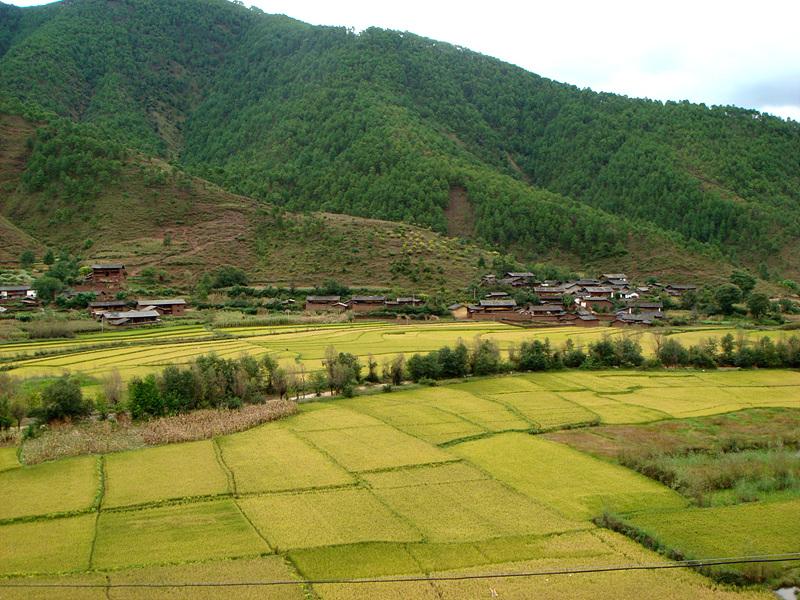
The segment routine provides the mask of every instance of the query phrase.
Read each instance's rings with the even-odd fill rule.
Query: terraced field
[[[281,587],[225,587],[225,598],[403,598],[564,598],[770,598],[768,591],[728,589],[688,570],[626,572],[532,578],[425,582],[304,585],[289,582],[308,579],[486,573],[651,563],[665,560],[621,535],[596,527],[591,518],[611,510],[639,529],[694,557],[800,550],[796,500],[713,509],[689,508],[687,500],[664,486],[624,468],[530,433],[602,422],[631,423],[773,405],[800,407],[800,372],[662,373],[579,371],[503,377],[302,405],[299,415],[245,432],[212,440],[20,467],[12,450],[0,450],[0,582],[121,584],[159,582],[285,580]],[[220,598],[215,588],[119,588],[112,588],[113,598]],[[105,598],[105,588],[0,589],[0,598]]]
[[[372,354],[379,362],[400,353],[408,355],[418,352],[427,352],[463,340],[468,343],[476,337],[494,340],[504,352],[526,340],[547,338],[557,347],[571,339],[578,348],[606,336],[630,336],[639,339],[646,353],[654,349],[654,334],[646,330],[624,330],[607,328],[585,329],[571,327],[525,329],[497,323],[477,322],[406,324],[367,322],[348,324],[224,328],[215,330],[198,325],[179,326],[81,335],[74,339],[8,343],[0,345],[0,358],[21,378],[46,378],[60,376],[64,371],[77,372],[97,380],[116,367],[125,379],[151,372],[171,363],[186,363],[200,355],[213,351],[221,356],[232,357],[247,354],[259,357],[269,354],[285,365],[303,363],[307,371],[320,370],[325,349],[332,344],[339,352],[349,352],[361,357]],[[786,334],[776,331],[748,331],[706,327],[673,332],[674,336],[685,343],[695,343],[710,337],[720,338],[727,333],[752,338],[767,335],[776,339]]]

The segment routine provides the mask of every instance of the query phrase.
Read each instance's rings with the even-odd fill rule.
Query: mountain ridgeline
[[[373,29],[357,34],[344,28],[318,27],[221,0],[66,0],[46,6],[22,9],[0,4],[0,109],[32,115],[50,113],[88,127],[91,150],[52,143],[52,133],[31,141],[33,158],[22,184],[50,190],[59,210],[82,213],[99,192],[63,193],[75,180],[109,176],[108,167],[72,169],[64,149],[106,162],[119,160],[118,147],[160,158],[233,192],[297,211],[318,210],[406,222],[447,232],[448,207],[455,190],[465,190],[474,221],[472,236],[512,251],[523,260],[557,259],[578,267],[614,257],[635,262],[642,249],[663,248],[663,257],[697,255],[731,266],[745,266],[765,277],[800,277],[800,125],[746,109],[648,101],[589,91],[552,81],[466,49],[404,33]]]

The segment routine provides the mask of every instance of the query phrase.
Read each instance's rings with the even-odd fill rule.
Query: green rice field
[[[789,371],[698,372],[571,371],[505,376],[301,404],[299,414],[240,433],[203,441],[22,466],[13,449],[0,449],[0,598],[107,598],[105,588],[3,588],[12,583],[136,584],[281,580],[280,587],[225,587],[224,598],[368,599],[554,598],[765,599],[772,597],[768,588],[730,588],[689,569],[628,571],[528,578],[356,584],[300,584],[299,580],[489,573],[648,564],[667,560],[623,535],[599,527],[592,520],[607,511],[618,515],[628,525],[693,558],[800,551],[796,498],[700,509],[669,488],[636,472],[537,434],[566,428],[655,422],[773,406],[800,409],[800,373]],[[340,350],[379,355],[427,350],[477,335],[491,336],[504,346],[541,333],[490,324],[407,326],[366,324],[322,327],[317,331],[231,330],[232,338],[87,350],[21,361],[13,372],[68,368],[95,377],[117,366],[128,376],[213,350],[223,355],[268,353],[314,365],[331,342]],[[111,588],[112,598],[222,598],[218,588]],[[547,330],[547,337],[572,336],[588,342],[593,331]]]

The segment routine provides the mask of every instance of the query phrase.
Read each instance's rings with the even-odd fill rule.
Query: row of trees
[[[776,342],[766,335],[753,343],[742,336],[737,339],[729,333],[719,340],[712,338],[695,345],[685,346],[677,339],[660,336],[656,338],[656,356],[661,365],[668,367],[691,367],[709,369],[720,367],[761,368],[800,368],[800,337],[794,336]]]
[[[640,344],[636,341],[626,337],[613,339],[609,337],[590,344],[586,350],[578,348],[569,339],[562,348],[554,348],[548,340],[535,340],[523,342],[518,348],[510,348],[507,360],[503,359],[499,347],[493,341],[478,339],[469,347],[461,340],[454,348],[445,347],[427,354],[415,354],[408,360],[407,369],[408,378],[416,382],[424,382],[475,375],[489,375],[512,371],[543,371],[567,368],[586,368],[639,367],[645,363]]]

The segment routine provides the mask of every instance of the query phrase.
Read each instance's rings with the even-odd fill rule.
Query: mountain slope
[[[21,117],[0,113],[0,189],[5,190],[0,205],[9,218],[0,215],[0,262],[15,263],[23,250],[32,249],[40,257],[46,245],[82,254],[86,260],[118,260],[124,262],[134,276],[149,267],[166,274],[170,286],[191,288],[201,275],[224,263],[242,267],[254,283],[312,287],[333,279],[355,287],[395,288],[428,292],[469,286],[480,277],[479,263],[490,263],[496,255],[469,244],[409,225],[326,213],[294,214],[253,199],[228,193],[211,183],[186,175],[163,161],[128,152],[98,155],[94,129],[61,121],[38,127]],[[42,188],[30,189],[33,162],[61,164],[67,171],[46,170]],[[63,161],[65,149],[85,159],[78,162]]]
[[[340,28],[315,27],[220,0],[74,0],[32,11],[17,8],[0,35],[0,94],[96,126],[98,135],[147,154],[160,156],[227,189],[294,210],[321,210],[416,223],[446,232],[449,199],[453,190],[463,190],[474,220],[473,234],[530,260],[556,256],[583,265],[613,262],[635,264],[655,247],[666,257],[699,256],[701,261],[718,261],[721,252],[728,264],[759,268],[762,275],[800,276],[795,256],[800,244],[800,125],[742,109],[644,101],[593,92],[550,81],[474,52],[408,34],[372,29],[358,35]],[[673,264],[654,265],[668,271]]]

